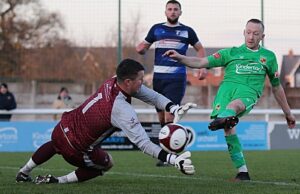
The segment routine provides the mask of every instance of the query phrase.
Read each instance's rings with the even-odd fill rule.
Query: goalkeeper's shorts
[[[219,114],[225,110],[228,104],[234,100],[238,99],[242,101],[246,108],[245,110],[236,116],[240,117],[249,113],[257,102],[258,98],[256,91],[242,84],[235,83],[231,82],[223,82],[220,86],[213,103],[213,110],[211,114],[211,118],[216,118]]]

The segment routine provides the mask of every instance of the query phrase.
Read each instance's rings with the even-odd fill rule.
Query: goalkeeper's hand
[[[168,155],[168,163],[172,164],[173,165],[183,173],[187,175],[193,175],[195,173],[195,169],[190,158],[191,156],[191,152],[189,151],[187,151],[179,155],[169,154]]]
[[[190,103],[190,102],[184,105],[180,106],[179,105],[175,105],[170,108],[170,112],[174,115],[174,118],[173,123],[176,123],[181,120],[184,115],[186,114],[189,109],[197,107],[198,106],[194,103]]]

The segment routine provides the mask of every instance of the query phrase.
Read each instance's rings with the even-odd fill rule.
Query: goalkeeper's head
[[[116,72],[117,76],[117,80],[118,84],[127,94],[132,95],[139,91],[140,88],[143,82],[144,74],[145,69],[143,65],[136,61],[132,59],[123,59],[125,60],[121,61],[117,68]]]

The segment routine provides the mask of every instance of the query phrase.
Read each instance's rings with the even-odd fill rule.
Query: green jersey
[[[225,71],[224,78],[223,82],[233,82],[245,85],[245,87],[249,87],[256,91],[258,97],[260,97],[264,88],[265,78],[267,74],[272,86],[277,86],[280,84],[278,70],[278,66],[275,54],[271,51],[261,47],[256,51],[247,48],[245,44],[244,44],[239,47],[234,47],[220,50],[216,53],[212,55],[208,56],[209,68],[218,67],[225,67]]]

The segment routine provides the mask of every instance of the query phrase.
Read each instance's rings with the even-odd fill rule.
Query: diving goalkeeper
[[[86,181],[96,177],[101,176],[113,166],[113,160],[110,154],[100,147],[102,141],[108,137],[118,129],[121,129],[131,142],[135,144],[142,152],[174,166],[184,174],[191,175],[195,172],[191,159],[191,152],[185,152],[179,155],[168,153],[157,145],[151,142],[145,130],[142,126],[131,104],[131,98],[134,97],[140,100],[170,112],[175,115],[174,122],[176,122],[191,108],[196,106],[190,102],[182,106],[173,104],[169,99],[143,85],[144,67],[138,62],[131,59],[124,59],[118,66],[116,72],[117,75],[105,81],[100,87],[95,94],[91,96],[81,105],[72,111],[63,113],[61,120],[56,126],[52,133],[51,140],[40,147],[17,173],[16,178],[16,182],[32,182],[30,175],[31,171],[36,167],[44,163],[57,154],[62,155],[66,162],[78,168],[65,176],[56,177],[50,174],[36,177],[35,184],[50,183],[69,183]]]

